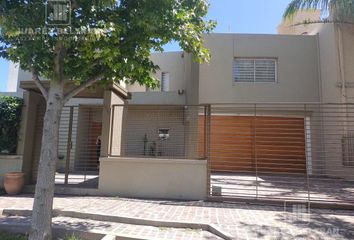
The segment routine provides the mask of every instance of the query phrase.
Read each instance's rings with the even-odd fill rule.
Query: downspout
[[[343,40],[342,31],[340,26],[335,24],[335,29],[337,32],[336,42],[338,58],[339,75],[341,84],[341,101],[344,105],[345,104],[347,103],[347,99],[346,82],[344,68],[344,63],[343,44]]]
[[[322,69],[321,57],[320,42],[320,34],[318,33],[316,34],[317,50],[317,55],[318,61],[317,59],[318,71],[318,78],[319,96],[319,102],[322,103],[323,103],[323,86],[322,73],[321,69]]]
[[[318,61],[317,59],[318,69],[318,75],[319,85],[318,83],[319,91],[319,101],[320,103],[318,107],[319,108],[320,124],[320,131],[323,135],[325,129],[323,117],[323,106],[324,102],[323,95],[323,88],[322,67],[321,54],[320,37],[320,33],[318,32],[316,38],[317,36],[317,53]],[[324,172],[319,172],[319,174],[326,174],[327,164],[326,154],[324,154],[323,155],[322,161],[323,159]],[[324,153],[326,152],[326,146],[324,141],[321,137],[320,139],[320,143],[321,151]],[[315,162],[312,161],[312,169],[311,174],[313,174],[313,169],[317,169],[317,166],[313,166],[319,163]],[[311,127],[313,119],[311,115],[310,117],[310,121],[309,125],[311,129]],[[310,141],[309,141],[311,144],[311,134],[310,137]]]

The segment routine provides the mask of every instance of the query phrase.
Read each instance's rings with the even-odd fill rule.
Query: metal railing
[[[205,113],[206,106],[182,106],[178,105],[174,106],[161,105],[157,106],[145,105],[115,105],[112,109],[112,121],[110,133],[110,151],[109,155],[113,157],[128,157],[151,158],[182,159],[206,159],[205,134],[203,134],[205,123],[201,118]]]
[[[319,202],[336,202],[354,204],[354,169],[350,167],[353,156],[353,142],[351,138],[354,128],[354,105],[330,104],[298,104],[294,103],[274,104],[251,104],[211,105],[210,124],[210,158],[211,186],[210,193],[212,197],[244,198],[266,200],[289,200]]]
[[[81,187],[98,187],[99,158],[103,141],[108,142],[107,150],[108,156],[130,158],[194,159],[207,160],[207,189],[209,197],[214,199],[277,200],[286,201],[290,200],[303,201],[354,204],[354,104],[285,103],[247,104],[178,105],[116,105],[111,107],[108,132],[102,140],[103,110],[102,106],[79,106],[65,107],[61,118],[57,180],[57,184],[76,184]],[[38,119],[35,132],[33,158],[33,175],[36,175],[40,146],[43,108],[38,108]]]
[[[252,199],[279,200],[284,201],[291,200],[316,202],[322,201],[354,204],[354,170],[353,165],[354,143],[353,139],[354,127],[354,105],[306,103],[269,103],[265,104],[220,104],[185,106],[147,105],[115,105],[112,110],[112,126],[110,136],[110,155],[118,157],[185,159],[208,159],[208,193],[211,198]]]

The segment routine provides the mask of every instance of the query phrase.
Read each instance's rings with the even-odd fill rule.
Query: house
[[[100,194],[138,197],[188,199],[203,199],[208,195],[253,197],[257,190],[257,196],[269,197],[266,186],[258,193],[258,179],[262,176],[279,176],[278,181],[287,184],[293,177],[304,182],[300,190],[306,193],[305,184],[311,178],[353,180],[354,152],[354,137],[351,123],[354,92],[354,46],[354,33],[351,26],[343,26],[341,30],[333,24],[316,24],[309,26],[293,26],[286,22],[279,26],[279,34],[274,35],[256,34],[230,34],[216,33],[205,36],[205,46],[211,50],[212,58],[210,63],[200,64],[193,62],[191,55],[183,52],[153,53],[150,58],[161,68],[155,75],[160,81],[161,89],[154,90],[138,85],[113,85],[106,89],[99,87],[85,90],[69,102],[62,113],[60,133],[58,173],[60,183],[77,183],[69,177],[79,178],[78,183],[93,181]],[[19,87],[25,90],[24,97],[26,104],[18,151],[23,157],[23,170],[26,174],[28,183],[35,182],[40,151],[42,122],[45,104],[37,88],[26,73],[19,71]],[[299,18],[319,19],[319,14],[315,12]],[[240,191],[237,187],[242,181],[246,182]],[[235,172],[242,178],[232,178]]]

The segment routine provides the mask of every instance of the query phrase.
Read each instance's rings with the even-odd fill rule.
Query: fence
[[[354,154],[354,105],[330,104],[286,104],[241,104],[185,106],[146,106],[140,105],[114,106],[112,110],[112,119],[110,155],[118,157],[184,159],[208,159],[208,191],[210,198],[233,199],[240,198],[251,199],[317,201],[354,203]]]
[[[205,143],[205,134],[202,134],[206,122],[200,118],[206,115],[206,106],[146,106],[130,105],[126,106],[118,105],[113,107],[112,114],[111,142],[110,147],[110,156],[117,157],[143,157],[147,158],[152,157],[171,159],[206,159],[205,145],[200,146],[201,141]]]
[[[210,117],[210,149],[211,195],[215,197],[226,197],[259,199],[340,202],[353,203],[354,190],[353,157],[352,131],[354,130],[353,105],[327,104],[240,104],[236,105],[221,106],[212,105]]]
[[[281,104],[269,104],[179,105],[172,106],[162,105],[116,105],[112,107],[108,140],[108,155],[112,157],[175,159],[193,159],[208,160],[208,183],[207,191],[210,199],[243,199],[247,201],[257,199],[284,201],[291,200],[319,202],[345,203],[354,204],[354,104],[285,103]],[[64,108],[61,119],[60,130],[58,170],[56,184],[76,184],[81,187],[97,187],[99,164],[98,159],[101,153],[103,106],[76,106]],[[39,157],[42,124],[41,117],[45,110],[39,106],[33,155],[33,176],[35,176]]]

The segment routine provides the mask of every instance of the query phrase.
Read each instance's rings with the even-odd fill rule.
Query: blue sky
[[[268,34],[276,33],[276,27],[280,22],[284,10],[291,0],[209,0],[211,6],[209,12],[209,18],[217,21],[218,25],[215,30],[215,32],[222,32],[226,33],[230,32],[243,33],[270,33]],[[6,90],[6,83],[8,75],[8,63],[4,60],[0,58],[0,92]],[[165,51],[174,51],[179,50],[178,44],[173,43],[165,47]]]

